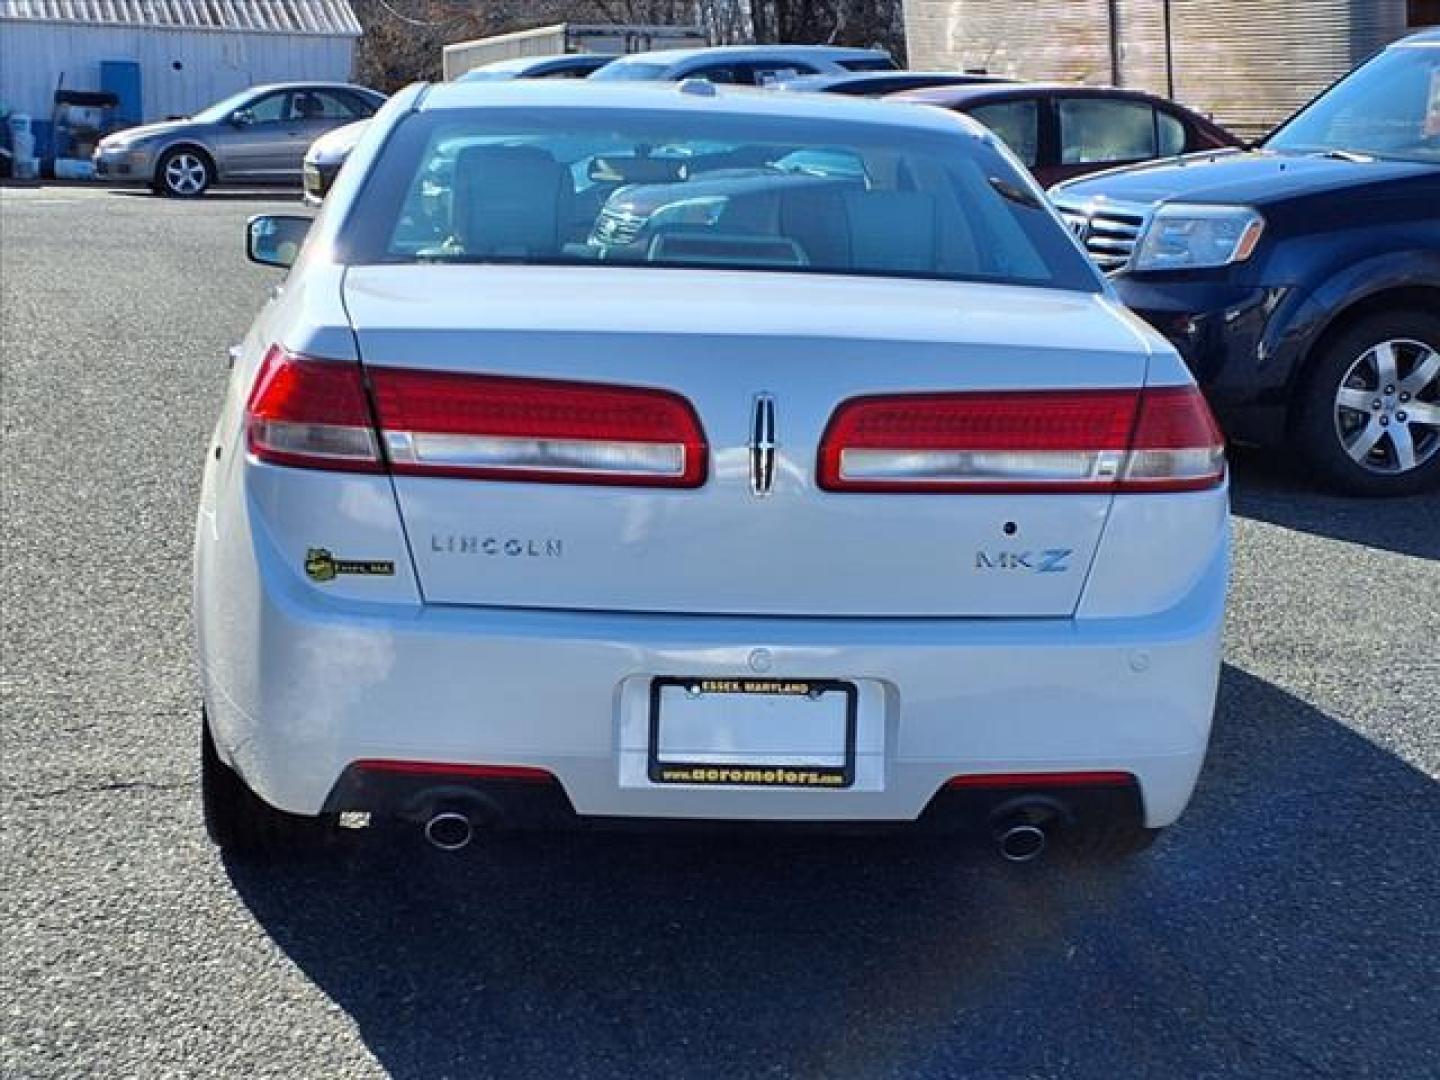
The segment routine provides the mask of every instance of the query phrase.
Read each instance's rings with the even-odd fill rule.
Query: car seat
[[[795,241],[803,251],[810,265],[829,270],[849,270],[852,258],[848,217],[841,191],[836,187],[806,184],[796,190],[783,192],[780,198],[779,229],[781,235]]]
[[[862,271],[891,271],[905,273],[934,273],[937,268],[937,205],[933,196],[925,191],[846,191],[843,196],[848,225],[852,268]]]
[[[561,252],[563,222],[567,220],[573,189],[568,170],[544,150],[536,147],[476,146],[461,151],[455,159],[452,215],[453,235],[468,255],[555,257]]]

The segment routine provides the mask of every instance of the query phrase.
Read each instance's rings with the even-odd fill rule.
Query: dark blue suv
[[[1349,75],[1251,150],[1194,155],[1161,164],[1116,170],[1059,186],[1051,191],[1058,208],[1126,302],[1174,343],[1194,372],[1234,442],[1294,446],[1322,479],[1340,490],[1369,495],[1407,494],[1440,485],[1440,29],[1401,40]]]

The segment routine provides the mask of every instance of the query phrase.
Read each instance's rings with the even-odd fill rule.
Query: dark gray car
[[[197,197],[216,183],[250,183],[301,182],[303,156],[312,142],[332,129],[372,116],[385,97],[364,87],[339,83],[291,83],[253,87],[223,100],[188,119],[144,125],[112,134],[101,141],[93,156],[98,175],[107,179],[147,183],[158,193],[179,197]]]

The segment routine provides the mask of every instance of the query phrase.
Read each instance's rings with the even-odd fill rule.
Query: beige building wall
[[[1166,94],[1172,79],[1176,99],[1249,137],[1261,136],[1378,48],[1407,32],[1407,4],[1398,0],[1170,0],[1171,60],[1166,62],[1164,0],[904,0],[910,64],[915,69],[982,70],[1023,79],[1115,83]]]
[[[910,67],[917,70],[982,70],[1011,77],[1060,79],[1106,84],[1111,78],[1107,0],[905,0],[907,47]]]

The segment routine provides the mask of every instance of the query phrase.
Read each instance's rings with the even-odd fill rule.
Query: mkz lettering
[[[1037,551],[998,551],[992,552],[980,551],[976,553],[974,567],[979,570],[1017,571],[1039,573],[1064,573],[1070,570],[1069,560],[1074,553],[1073,549],[1060,549],[1056,548]]]

